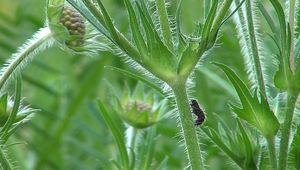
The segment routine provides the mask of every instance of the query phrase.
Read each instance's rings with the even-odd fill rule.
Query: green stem
[[[279,161],[279,169],[281,170],[285,170],[287,166],[287,162],[289,147],[289,142],[291,130],[293,119],[294,112],[295,106],[298,97],[298,93],[297,95],[294,95],[290,93],[288,93],[287,100],[287,102],[285,110],[285,117],[283,125],[282,123],[281,136],[280,146]]]
[[[294,30],[295,24],[295,0],[290,0],[289,3],[289,22],[291,30],[291,41],[289,42],[290,44],[290,48],[291,48],[289,56],[289,63],[290,69],[291,69],[293,73],[294,71],[294,42],[294,32],[295,28]]]
[[[276,151],[275,142],[275,138],[267,140],[268,144],[269,155],[270,163],[272,170],[276,170],[278,169]]]
[[[7,158],[5,153],[4,152],[2,147],[0,147],[0,165],[1,163],[0,168],[1,166],[3,170],[12,170],[12,168]]]
[[[202,157],[199,145],[195,127],[192,119],[191,110],[188,98],[187,96],[186,85],[185,81],[178,80],[172,87],[176,100],[179,113],[179,116],[182,129],[182,132],[186,148],[187,155],[190,162],[191,169],[194,170],[204,170],[203,158]]]
[[[134,127],[129,127],[133,129],[130,130],[133,131],[129,133],[132,133],[132,136],[130,140],[130,148],[134,150],[135,152],[136,148],[135,150],[136,142],[136,141],[138,130],[138,129]]]
[[[265,96],[263,97],[267,97],[264,80],[261,63],[257,44],[258,44],[255,30],[254,26],[252,10],[251,0],[246,0],[246,14],[247,18],[246,20],[248,28],[249,34],[249,41],[251,48],[252,57],[253,59],[255,72],[258,84],[259,91]]]
[[[156,0],[156,4],[160,21],[161,26],[162,30],[162,34],[164,38],[166,46],[170,49],[169,50],[173,52],[174,50],[172,39],[172,36],[169,24],[168,16],[167,11],[165,5],[165,1],[163,0]]]
[[[215,19],[214,20],[212,27],[212,29],[211,29],[213,33],[211,34],[213,35],[217,32],[219,27],[220,27],[220,25],[224,18],[226,14],[229,10],[231,3],[232,5],[233,0],[225,0],[222,5]]]
[[[3,90],[3,87],[16,71],[20,66],[24,67],[24,63],[26,63],[25,61],[34,55],[36,55],[44,49],[42,49],[38,48],[44,46],[45,48],[45,45],[52,36],[51,35],[50,30],[46,30],[49,32],[42,36],[38,37],[37,39],[31,42],[30,43],[29,45],[25,44],[25,45],[19,48],[20,53],[17,53],[11,56],[11,57],[8,61],[9,66],[5,67],[4,66],[5,70],[1,70],[0,86],[0,90]],[[41,34],[39,33],[35,34],[37,35]]]

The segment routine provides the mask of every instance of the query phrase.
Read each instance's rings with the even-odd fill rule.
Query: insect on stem
[[[199,126],[199,125],[203,124],[203,123],[205,119],[205,114],[201,108],[200,107],[197,101],[198,100],[192,99],[191,102],[192,102],[191,107],[194,114],[198,117],[195,121],[194,124],[195,126]]]

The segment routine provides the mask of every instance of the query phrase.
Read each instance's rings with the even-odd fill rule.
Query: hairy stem
[[[293,73],[294,71],[294,42],[294,35],[295,19],[295,0],[290,0],[289,3],[289,22],[291,30],[291,35],[290,48],[291,48],[289,56],[289,63],[290,69],[291,69]]]
[[[276,170],[278,169],[277,160],[276,151],[275,142],[275,138],[271,139],[269,139],[267,140],[268,144],[269,155],[270,163],[272,170]]]
[[[233,0],[225,0],[222,5],[218,13],[217,14],[216,18],[214,20],[212,27],[213,35],[214,35],[220,26],[220,25],[224,18],[226,14],[229,10],[231,3],[232,5]]]
[[[1,165],[0,165],[3,170],[12,170],[12,168],[7,158],[5,153],[4,152],[3,147],[0,147],[0,161]]]
[[[246,9],[247,23],[249,34],[250,43],[252,56],[254,64],[254,67],[258,85],[259,91],[265,96],[263,97],[267,97],[264,80],[262,69],[261,62],[258,50],[258,45],[257,47],[258,41],[257,43],[257,38],[254,26],[252,10],[251,0],[246,0]]]
[[[30,41],[26,44],[20,47],[19,50],[21,52],[14,54],[9,58],[7,62],[6,62],[8,66],[1,69],[0,86],[0,90],[4,90],[3,89],[4,86],[16,71],[16,70],[22,66],[24,66],[25,61],[36,55],[43,50],[42,48],[46,48],[45,43],[52,37],[49,29],[45,28],[45,30],[49,32],[41,36],[37,35],[40,34],[39,32],[34,36],[33,41]],[[39,47],[43,47],[41,48],[39,48]]]
[[[192,118],[190,106],[187,94],[185,81],[180,81],[180,79],[177,83],[172,86],[175,96],[179,113],[179,116],[182,129],[182,132],[186,148],[187,155],[190,162],[190,166],[192,170],[204,170],[204,168],[203,159],[201,154],[195,127]]]
[[[285,117],[283,125],[282,123],[281,135],[280,147],[279,160],[279,169],[282,170],[286,169],[287,165],[287,161],[289,148],[289,142],[291,130],[293,119],[294,112],[295,106],[298,97],[298,93],[297,95],[294,95],[288,92],[287,101],[285,112]]]

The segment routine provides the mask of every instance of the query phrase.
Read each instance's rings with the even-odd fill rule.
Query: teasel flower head
[[[97,42],[96,38],[99,34],[93,27],[90,23],[85,21],[81,14],[72,7],[63,1],[54,0],[49,2],[47,9],[47,15],[48,23],[47,23],[52,35],[59,44],[65,49],[70,49],[75,52],[94,52],[105,49],[110,49],[106,44],[104,48],[103,46],[104,44]]]
[[[166,99],[159,103],[154,103],[155,94],[153,90],[147,93],[144,90],[143,85],[139,82],[132,95],[128,87],[124,91],[122,100],[119,100],[118,97],[115,97],[114,103],[117,109],[116,108],[117,111],[123,119],[128,125],[138,129],[143,129],[153,125],[159,122],[169,115],[170,113],[171,112],[167,112]]]

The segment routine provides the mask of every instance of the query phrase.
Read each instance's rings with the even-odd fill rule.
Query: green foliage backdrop
[[[119,161],[118,148],[110,130],[100,113],[96,99],[101,99],[120,129],[124,135],[126,128],[111,104],[113,100],[110,85],[122,92],[127,83],[132,91],[137,84],[137,80],[106,68],[106,65],[112,66],[128,70],[137,74],[141,74],[124,62],[124,58],[119,57],[110,52],[100,52],[94,56],[78,55],[71,55],[57,47],[53,47],[39,54],[32,63],[27,66],[22,72],[23,84],[22,91],[23,103],[28,104],[35,109],[40,109],[31,120],[26,123],[9,139],[8,143],[25,142],[8,148],[9,156],[21,170],[42,169],[115,169],[109,159],[113,158]],[[193,76],[195,80],[195,86],[191,90],[191,95],[195,97],[204,109],[207,117],[205,125],[216,129],[218,120],[214,114],[222,118],[228,127],[234,129],[237,125],[235,117],[230,110],[227,102],[232,101],[235,105],[239,102],[237,94],[221,69],[213,65],[211,61],[223,63],[231,67],[246,84],[250,86],[234,23],[231,18],[221,29],[221,35],[217,41],[216,47],[208,56],[201,60]],[[43,27],[46,17],[45,10],[46,2],[39,0],[0,0],[0,60],[1,64],[41,27]],[[176,122],[177,116],[171,116],[170,118],[161,122],[157,126],[157,132],[160,136],[157,142],[152,169],[156,169],[166,156],[170,157],[164,169],[184,169],[188,163],[183,146],[178,146],[181,141],[180,130]],[[183,31],[186,35],[191,34],[197,22],[203,22],[203,2],[196,0],[185,0],[182,5],[181,23]],[[205,163],[209,169],[217,170],[232,169],[230,161],[216,146],[200,135],[201,148],[205,153]],[[119,30],[128,34],[129,25],[125,6],[121,0],[105,0],[103,2]],[[275,45],[265,32],[270,31],[265,20],[260,20],[261,25],[258,29],[266,46],[265,53],[273,53]],[[172,1],[168,13],[175,16],[177,0]],[[268,68],[268,75],[274,75],[276,70],[274,70],[272,61],[266,61]],[[277,90],[270,86],[271,96],[276,94]],[[14,87],[10,86],[10,95],[14,94]],[[259,13],[257,18],[263,18]],[[146,90],[150,88],[145,86]],[[146,137],[146,133],[142,135]]]

